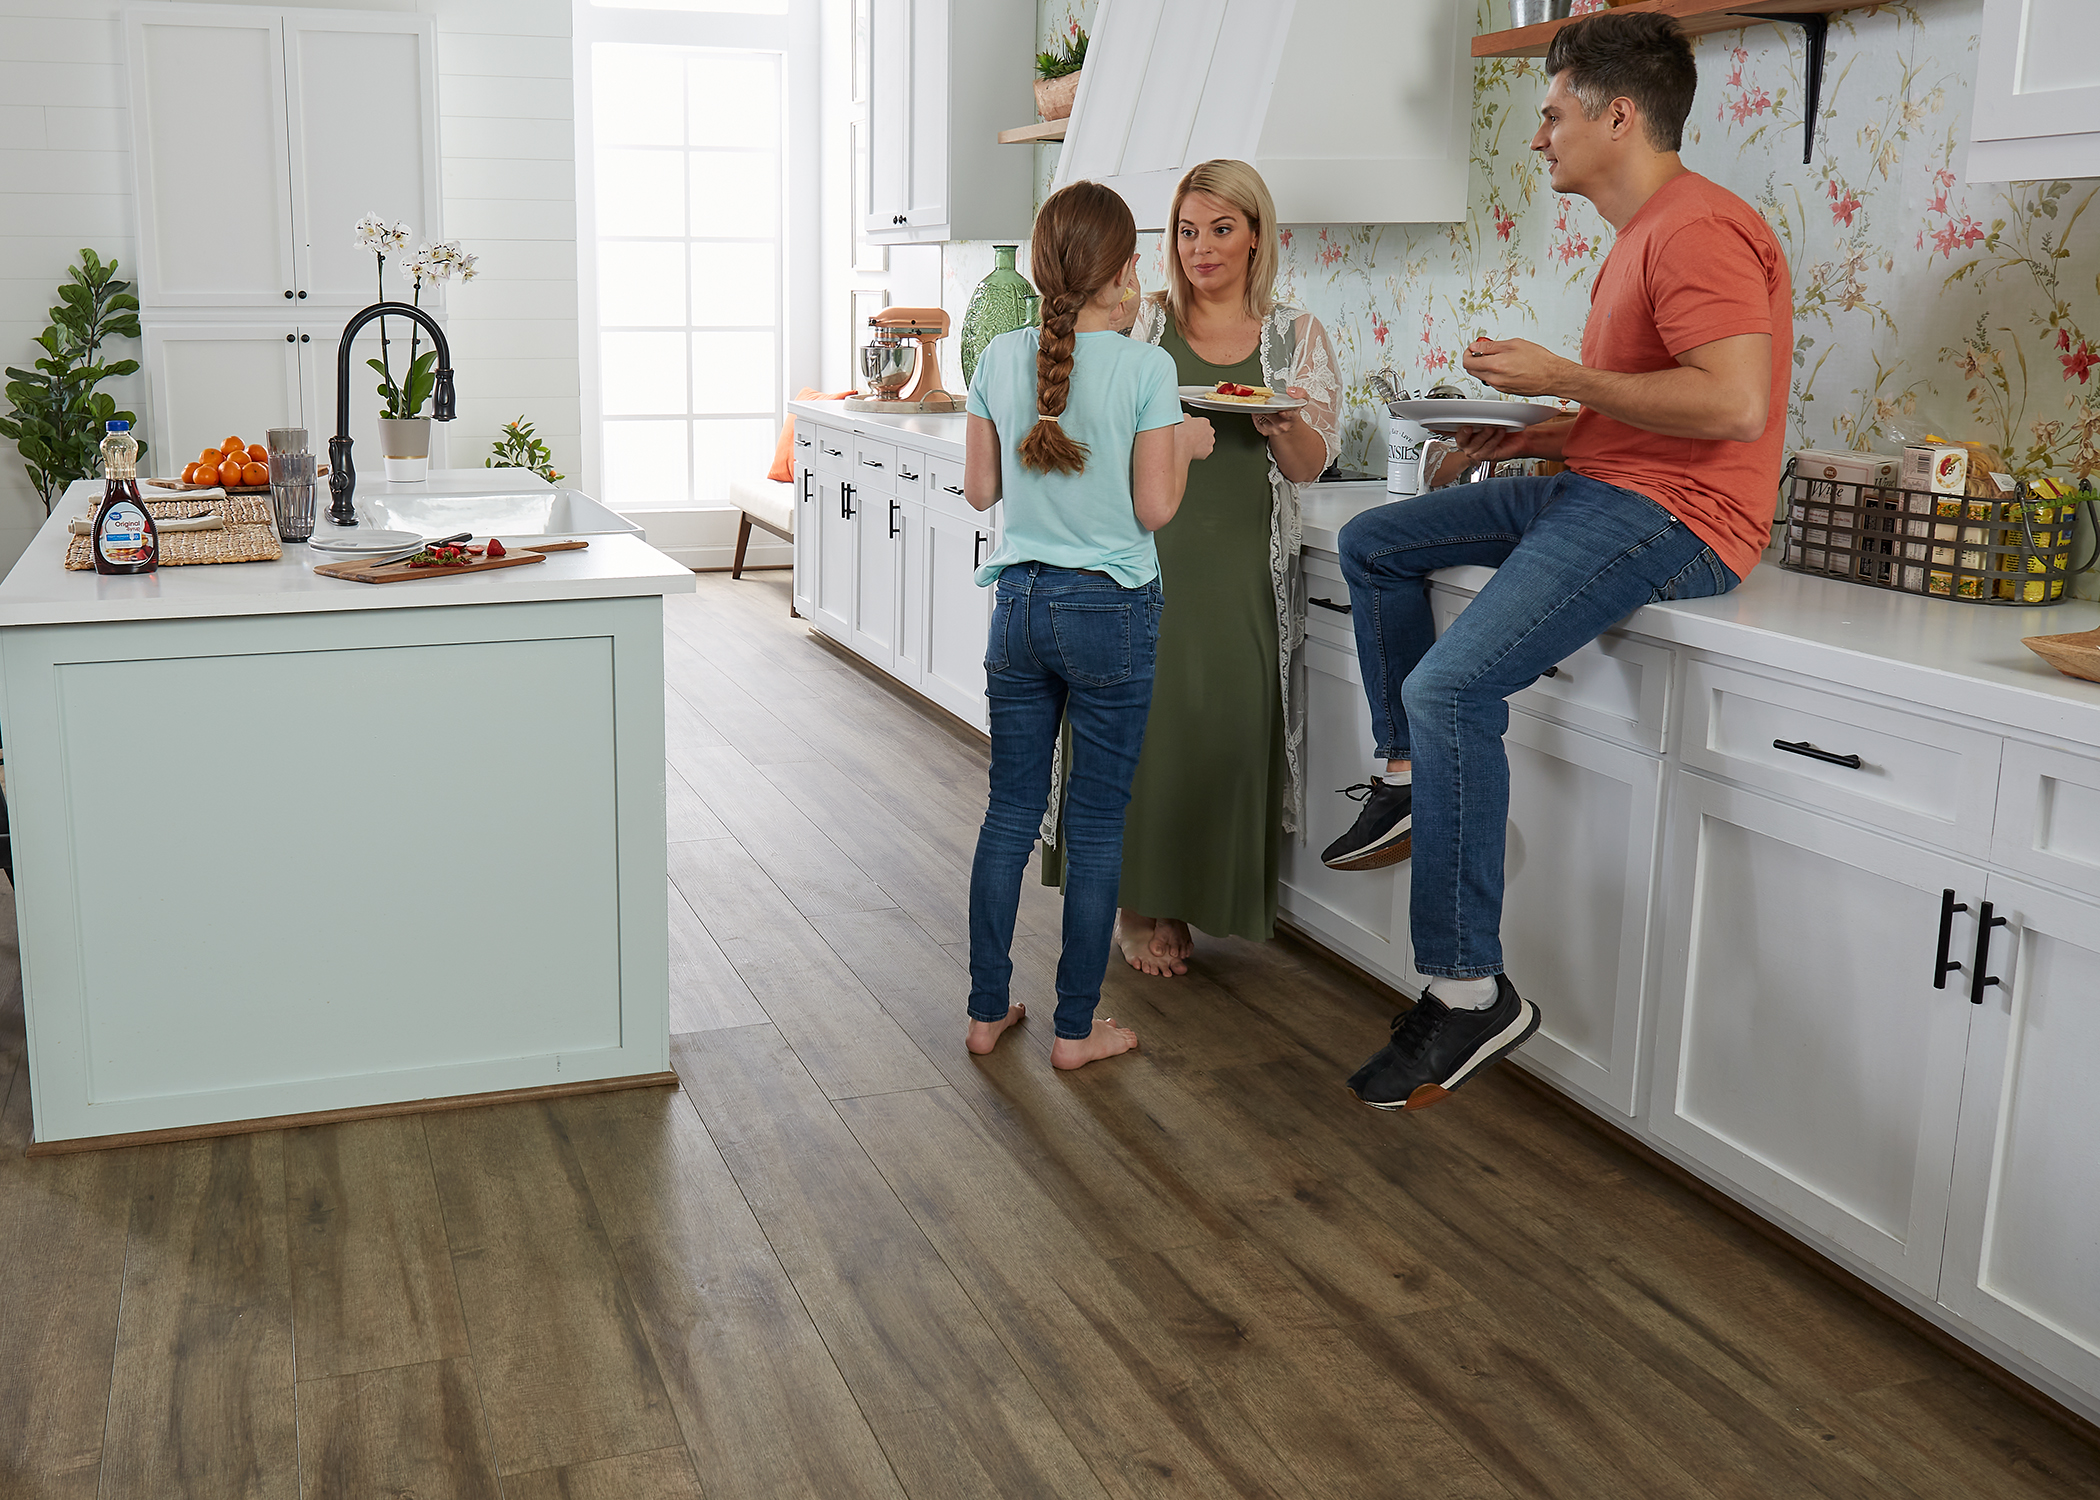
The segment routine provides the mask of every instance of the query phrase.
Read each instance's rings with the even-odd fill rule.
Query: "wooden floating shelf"
[[[1059,142],[1064,141],[1069,120],[1061,119],[1028,126],[1002,130],[996,135],[1000,144],[1028,144],[1042,142]]]
[[[1637,3],[1616,7],[1621,11],[1661,13],[1675,17],[1690,35],[1742,28],[1763,21],[1826,15],[1843,10],[1870,8],[1869,0],[1641,0]],[[1543,57],[1554,34],[1570,22],[1569,18],[1503,31],[1480,34],[1473,39],[1471,48],[1474,58]]]

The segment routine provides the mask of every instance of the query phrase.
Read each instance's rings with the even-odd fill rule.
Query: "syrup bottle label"
[[[103,560],[115,564],[129,564],[149,560],[152,551],[146,541],[146,519],[144,511],[137,503],[120,500],[108,510],[98,541]]]

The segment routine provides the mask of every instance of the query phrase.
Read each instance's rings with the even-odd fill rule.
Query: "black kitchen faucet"
[[[403,316],[414,320],[430,332],[437,353],[431,415],[437,421],[453,421],[457,409],[448,346],[443,330],[429,313],[411,304],[383,301],[365,307],[347,321],[338,350],[336,431],[329,441],[330,487],[333,500],[328,519],[337,526],[355,527],[358,523],[353,501],[356,478],[351,456],[352,440],[347,433],[350,422],[350,360],[353,338],[366,323],[383,316]]]

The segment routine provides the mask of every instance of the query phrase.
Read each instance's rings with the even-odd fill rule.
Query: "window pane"
[[[685,233],[684,181],[680,170],[682,151],[605,148],[597,152],[597,181],[595,187],[598,233],[602,236],[647,236],[682,237]]]
[[[727,499],[729,480],[737,476],[751,481],[763,477],[770,465],[778,429],[771,419],[702,421],[693,422],[694,466],[693,498],[701,503]]]
[[[681,414],[688,411],[685,375],[686,335],[682,333],[605,333],[601,335],[601,363],[600,380],[604,413],[608,416],[647,414]]]
[[[774,152],[694,151],[691,155],[692,233],[697,236],[772,237],[778,232],[778,158]]]
[[[684,246],[675,242],[601,241],[599,248],[599,323],[605,326],[682,327],[686,325]]]
[[[775,335],[771,330],[751,333],[697,333],[693,335],[693,413],[740,413],[769,412],[776,409],[776,380],[774,372]]]
[[[598,44],[593,47],[593,117],[596,139],[599,146],[684,146],[685,86],[683,59],[666,49],[644,45]]]
[[[774,326],[779,249],[769,242],[753,244],[694,243],[691,248],[694,325]]]
[[[603,425],[604,502],[610,506],[684,503],[690,496],[687,451],[688,422],[682,421],[607,421]]]
[[[772,147],[777,144],[779,124],[778,67],[774,53],[696,55],[689,60],[687,94],[689,145],[696,147]]]

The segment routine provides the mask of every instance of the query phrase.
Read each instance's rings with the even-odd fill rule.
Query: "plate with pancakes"
[[[1182,385],[1177,388],[1183,405],[1206,411],[1228,413],[1264,412],[1273,414],[1300,409],[1307,404],[1304,400],[1293,398],[1264,387],[1240,385],[1229,382],[1221,382],[1213,386]]]

